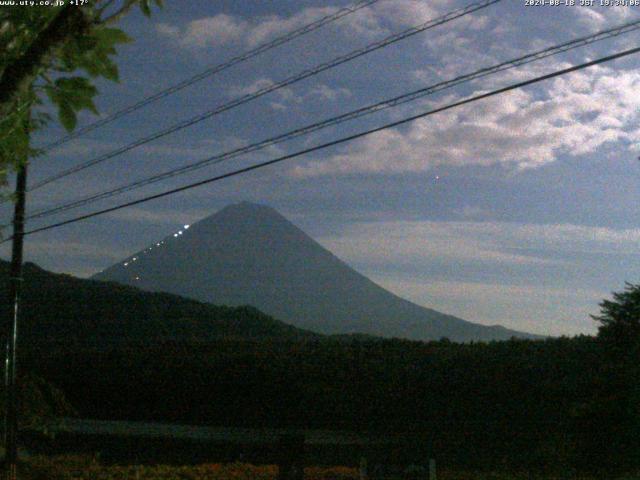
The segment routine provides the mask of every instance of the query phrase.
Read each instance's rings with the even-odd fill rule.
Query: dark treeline
[[[602,376],[614,369],[603,352],[602,342],[592,337],[535,341],[515,341],[458,345],[446,341],[425,343],[396,340],[339,342],[327,340],[273,342],[231,341],[192,345],[169,343],[152,347],[141,344],[70,352],[60,346],[46,354],[42,348],[30,352],[23,361],[26,366],[61,387],[81,416],[105,419],[141,420],[206,425],[327,428],[412,434],[417,440],[409,447],[421,452],[427,448],[446,465],[469,468],[564,471],[630,470],[637,466],[638,451],[629,443],[631,411],[626,411],[622,385],[614,393],[606,383],[620,381]]]
[[[342,429],[411,435],[405,448],[423,456],[425,449],[446,465],[470,468],[566,471],[631,471],[640,467],[640,286],[631,286],[601,305],[599,337],[586,337],[462,344],[445,341],[426,343],[355,336],[326,337],[299,330],[249,307],[218,307],[166,294],[143,292],[135,288],[53,274],[27,263],[20,331],[20,372],[30,372],[37,381],[23,381],[34,410],[47,410],[48,414],[72,411],[46,382],[59,387],[80,417],[227,426]],[[4,299],[7,265],[0,261],[0,313],[8,318],[11,303]]]
[[[20,337],[26,343],[41,341],[60,341],[67,345],[92,343],[101,344],[128,341],[158,342],[168,339],[186,341],[205,341],[221,338],[288,338],[292,339],[316,337],[314,333],[299,329],[271,317],[250,306],[236,307],[216,306],[165,293],[146,292],[133,287],[113,283],[81,279],[68,275],[49,272],[31,263],[26,263],[24,267],[24,281],[21,300]],[[0,260],[0,318],[9,318],[12,306],[6,297],[8,290],[8,263]]]

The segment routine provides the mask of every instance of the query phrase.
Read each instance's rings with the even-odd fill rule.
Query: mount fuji
[[[294,326],[325,334],[340,334],[357,333],[417,340],[432,340],[446,337],[454,341],[504,340],[512,337],[539,338],[533,335],[496,326],[480,325],[415,304],[386,290],[347,265],[272,208],[265,206],[244,202],[229,206],[134,254],[94,276],[96,280],[113,281],[150,291],[171,293],[209,303],[232,306],[249,305]]]

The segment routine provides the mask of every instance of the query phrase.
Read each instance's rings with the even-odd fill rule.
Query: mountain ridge
[[[294,340],[320,338],[317,334],[299,329],[273,318],[250,306],[227,307],[211,305],[191,299],[187,299],[168,293],[142,291],[134,287],[115,283],[76,278],[70,275],[49,272],[28,261],[23,267],[24,283],[22,291],[20,321],[20,337],[29,341],[62,341],[69,344],[118,344],[129,341],[151,343],[170,341],[207,342],[221,339]],[[0,260],[0,288],[0,309],[8,318],[10,303],[6,297],[9,268],[9,262]]]
[[[148,291],[163,291],[219,305],[251,305],[294,326],[324,334],[344,334],[357,333],[428,341],[447,337],[454,341],[503,340],[513,337],[536,338],[541,337],[500,327],[480,325],[415,304],[386,290],[352,268],[271,207],[246,202],[228,206],[213,214],[168,236],[92,277],[97,280],[108,280],[135,286]]]

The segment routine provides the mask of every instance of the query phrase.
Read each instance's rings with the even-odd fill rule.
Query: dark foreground
[[[402,454],[414,462],[434,457],[438,464],[457,471],[490,472],[495,471],[529,472],[544,475],[594,475],[604,479],[638,470],[638,411],[632,408],[637,389],[636,363],[629,362],[593,337],[536,341],[515,341],[459,345],[445,341],[426,343],[395,340],[311,341],[224,341],[205,343],[128,344],[102,348],[34,347],[23,359],[22,364],[61,388],[81,418],[154,422],[240,428],[278,428],[340,430],[379,435],[403,434],[413,439],[403,445]]]
[[[21,478],[28,480],[97,480],[125,480],[129,479],[148,480],[278,480],[278,468],[274,465],[255,465],[243,463],[221,464],[206,464],[190,466],[155,465],[151,466],[137,465],[104,465],[94,459],[87,457],[33,457],[23,463],[21,470]],[[604,479],[611,480],[637,480],[640,476],[629,475],[624,477],[606,476],[602,477],[566,475],[533,475],[527,472],[515,473],[485,472],[439,470],[436,477],[441,480],[596,480]],[[316,466],[304,468],[304,480],[361,480],[358,469],[349,467],[328,467]],[[384,479],[428,479],[428,473],[415,469],[401,474],[395,474]]]

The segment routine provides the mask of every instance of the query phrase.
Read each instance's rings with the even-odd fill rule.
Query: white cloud
[[[244,39],[247,46],[254,47],[265,42],[294,30],[319,19],[336,12],[339,8],[329,7],[314,7],[306,8],[291,16],[287,17],[282,17],[278,15],[273,15],[265,17],[260,17],[252,20],[248,28],[246,29]]]
[[[500,325],[510,328],[545,335],[558,335],[595,334],[596,325],[589,315],[598,312],[597,303],[610,294],[605,291],[576,288],[560,288],[544,285],[523,285],[519,286],[507,284],[446,281],[435,281],[429,278],[408,278],[391,275],[378,275],[370,272],[370,277],[383,287],[412,301],[484,325]]]
[[[322,237],[318,240],[330,250],[348,262],[384,264],[389,265],[424,264],[435,260],[442,261],[471,262],[492,262],[514,264],[543,264],[549,261],[537,257],[506,252],[491,238],[492,234],[482,230],[479,226],[489,229],[491,224],[479,224],[460,222],[375,222],[377,223],[353,224],[340,236]],[[488,244],[484,241],[488,236],[491,240]]]
[[[492,212],[484,208],[476,206],[470,205],[466,205],[460,209],[456,212],[458,216],[466,220],[474,220],[491,217]]]
[[[302,26],[337,11],[336,7],[325,7],[321,8],[307,8],[296,14],[286,18],[275,15],[250,19],[244,19],[240,17],[223,14],[202,18],[189,22],[184,29],[164,24],[160,24],[157,28],[158,33],[176,41],[181,46],[191,48],[200,48],[214,46],[219,46],[231,43],[241,43],[249,47],[254,47],[258,45]]]
[[[107,216],[113,219],[121,221],[137,223],[147,223],[157,225],[171,225],[178,226],[186,224],[191,224],[205,217],[211,213],[209,209],[191,210],[186,211],[178,210],[164,210],[160,211],[135,207],[121,210],[108,213]]]
[[[157,32],[184,47],[197,48],[225,45],[231,43],[242,43],[247,47],[252,48],[337,12],[340,7],[332,6],[305,8],[290,16],[271,15],[252,18],[245,18],[224,14],[201,18],[190,22],[182,30],[174,25],[162,24],[157,25]],[[453,3],[451,0],[440,0],[429,3],[417,0],[396,0],[392,2],[381,2],[348,15],[338,20],[335,25],[347,34],[368,37],[390,34],[391,29],[415,25],[435,18]],[[478,16],[473,25],[480,25],[487,20]]]
[[[568,261],[545,258],[550,254],[595,254],[606,253],[637,254],[640,241],[640,229],[617,230],[603,227],[592,227],[567,224],[547,225],[506,223],[502,222],[383,221],[370,223],[354,223],[344,232],[339,235],[321,237],[319,241],[329,249],[348,262],[363,264],[373,263],[380,265],[426,264],[434,260],[463,263],[470,262],[528,265],[562,265]],[[536,251],[536,255],[517,252]]]
[[[164,36],[176,39],[178,39],[180,35],[180,30],[178,27],[163,23],[158,23],[156,27],[157,32]]]
[[[544,334],[594,333],[595,325],[588,315],[598,311],[597,303],[609,296],[609,291],[580,287],[580,277],[567,286],[557,285],[553,273],[532,276],[531,280],[524,276],[517,285],[513,283],[510,274],[514,269],[549,269],[577,274],[583,262],[574,255],[600,255],[604,253],[639,255],[640,229],[616,229],[565,224],[547,225],[494,222],[398,221],[377,221],[368,223],[355,223],[342,232],[318,238],[320,243],[348,263],[356,264],[361,272],[384,287],[417,303],[476,322],[489,325],[500,324],[511,328]],[[476,281],[472,278],[445,279],[433,277],[434,265],[446,262],[448,270],[464,272],[468,266],[497,267],[506,276],[504,281]],[[405,271],[408,264],[413,266],[410,272]]]
[[[582,7],[575,9],[578,21],[592,30],[598,30],[618,24],[630,19],[635,16],[634,8],[626,6],[603,6],[598,5],[591,7]]]
[[[169,38],[178,44],[184,47],[191,47],[200,48],[212,46],[221,46],[226,44],[238,42],[243,39],[249,26],[247,22],[239,18],[224,14],[219,14],[212,17],[203,18],[189,22],[185,29],[181,30],[177,27],[165,24],[159,24],[156,29],[160,34]]]
[[[328,174],[367,172],[375,173],[421,172],[438,165],[450,165],[454,166],[508,164],[523,168],[537,167],[554,161],[562,154],[577,156],[592,153],[608,142],[618,141],[626,143],[630,149],[636,148],[640,140],[636,124],[640,118],[640,73],[632,70],[615,71],[605,67],[597,67],[558,78],[547,84],[544,95],[537,95],[535,91],[521,89],[440,113],[414,122],[406,129],[389,129],[367,137],[350,145],[340,153],[321,161],[313,161],[294,167],[291,171],[292,175],[301,177]]]
[[[311,97],[318,97],[322,100],[330,101],[334,101],[342,97],[351,97],[351,92],[349,89],[340,87],[336,88],[332,88],[325,84],[320,84],[315,86],[309,91],[308,96]]]
[[[29,245],[29,254],[36,255],[50,255],[54,256],[63,255],[75,257],[118,260],[126,255],[126,251],[122,249],[104,248],[106,246],[88,242],[58,241],[52,241],[32,241]]]
[[[278,95],[278,100],[270,102],[271,109],[283,111],[287,110],[290,105],[295,104],[303,104],[306,100],[336,101],[342,98],[347,98],[351,96],[351,90],[339,87],[333,88],[325,84],[318,84],[313,86],[305,93],[298,94],[291,88],[287,87],[274,89],[274,95]],[[260,78],[249,84],[233,86],[228,89],[228,93],[230,97],[236,98],[254,94],[262,90],[268,89],[276,83],[268,78]]]
[[[385,19],[391,24],[404,26],[420,24],[437,17],[442,8],[446,6],[452,2],[444,1],[427,2],[412,0],[398,0],[391,2],[380,2],[374,7],[374,11],[377,17],[381,19]]]

